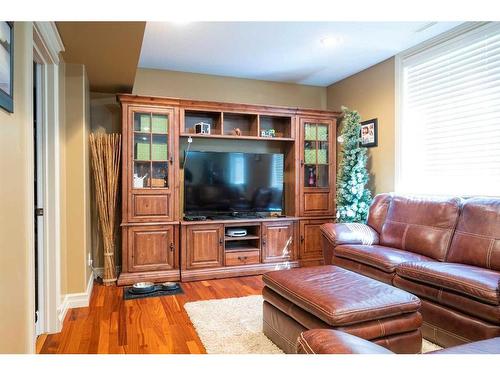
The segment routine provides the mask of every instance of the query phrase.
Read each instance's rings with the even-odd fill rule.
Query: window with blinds
[[[401,192],[430,194],[483,195],[500,196],[500,24],[491,23],[419,52],[402,58],[400,68],[400,112],[398,165],[396,189]]]

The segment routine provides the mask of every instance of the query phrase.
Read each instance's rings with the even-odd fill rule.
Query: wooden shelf
[[[237,243],[234,243],[234,246],[224,248],[226,253],[231,252],[236,252],[255,251],[260,251],[260,248],[254,246],[246,245],[241,245]]]
[[[247,235],[245,236],[237,237],[225,236],[225,241],[236,241],[251,240],[260,239],[260,237],[256,235]]]
[[[269,137],[253,136],[241,136],[231,135],[209,134],[209,135],[193,133],[181,133],[180,136],[183,137],[204,138],[211,139],[219,139],[250,140],[273,141],[278,141],[293,142],[296,140],[293,138]]]

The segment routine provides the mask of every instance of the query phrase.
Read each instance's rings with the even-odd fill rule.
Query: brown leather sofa
[[[327,329],[313,329],[300,334],[297,341],[297,353],[302,354],[394,354],[393,352],[381,346],[369,341],[342,331]],[[427,354],[500,354],[500,337],[499,337],[456,346],[451,348],[438,350],[426,353]]]
[[[486,198],[423,198],[402,196],[390,194],[381,194],[375,197],[370,209],[367,224],[324,224],[321,228],[325,263],[337,265],[395,286],[420,297],[424,322],[422,328],[423,336],[443,347],[447,347],[500,336],[500,199]]]

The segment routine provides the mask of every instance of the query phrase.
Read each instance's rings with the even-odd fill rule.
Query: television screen
[[[222,214],[242,212],[262,212],[283,211],[284,158],[283,154],[258,154],[252,153],[191,151],[186,154],[186,160],[184,170],[184,205],[186,214]]]

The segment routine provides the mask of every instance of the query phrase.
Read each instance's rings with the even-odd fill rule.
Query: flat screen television
[[[272,153],[265,154],[255,153],[191,151],[185,154],[186,159],[184,169],[184,210],[186,215],[219,215],[241,213],[263,213],[283,211],[284,161],[284,155]]]

